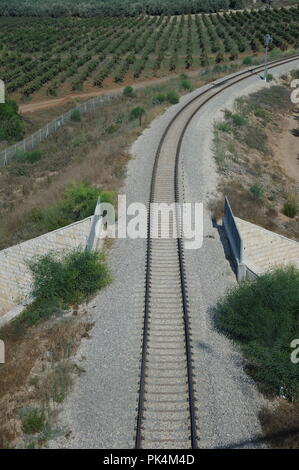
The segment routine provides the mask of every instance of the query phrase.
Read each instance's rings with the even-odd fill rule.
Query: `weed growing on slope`
[[[26,409],[20,410],[20,413],[22,425],[22,429],[25,434],[34,434],[42,431],[45,425],[45,413],[43,409],[35,408]]]
[[[286,75],[282,80],[283,85],[276,85],[236,99],[231,110],[225,110],[223,119],[214,123],[214,136],[213,145],[214,157],[221,177],[218,188],[222,196],[210,202],[210,208],[216,221],[223,214],[223,195],[228,196],[235,215],[248,221],[291,238],[298,239],[298,222],[296,218],[298,211],[298,202],[294,196],[286,198],[285,193],[286,185],[293,193],[297,190],[275,157],[276,151],[280,157],[275,143],[281,130],[285,131],[285,122],[293,108],[290,98],[290,76]],[[281,212],[289,217],[288,222]]]
[[[287,397],[292,400],[299,399],[299,370],[298,365],[292,363],[290,355],[292,351],[290,345],[292,340],[299,337],[299,271],[293,267],[283,268],[259,276],[255,281],[245,282],[231,290],[217,305],[215,316],[215,321],[218,328],[239,343],[245,356],[248,361],[247,370],[256,380],[261,390],[269,395],[279,395],[282,390]]]
[[[33,301],[17,319],[13,323],[16,331],[22,331],[26,328],[54,316],[60,315],[60,313],[71,305],[78,304],[89,298],[98,290],[104,287],[110,282],[110,278],[108,270],[103,261],[102,255],[96,252],[76,249],[66,254],[61,258],[52,253],[40,257],[29,263],[30,270],[33,276],[33,285],[31,294]]]
[[[298,198],[297,194],[293,192],[289,192],[287,196],[287,201],[284,203],[283,210],[282,210],[285,215],[290,218],[294,218],[297,215],[299,206],[298,202]]]
[[[43,233],[58,229],[72,223],[93,215],[98,198],[100,197],[102,202],[107,202],[114,204],[115,200],[115,196],[112,192],[106,191],[102,191],[96,187],[84,182],[76,184],[74,183],[69,185],[65,190],[61,202],[44,210],[38,209],[33,209],[28,215],[26,223],[31,226],[31,230],[36,232]]]

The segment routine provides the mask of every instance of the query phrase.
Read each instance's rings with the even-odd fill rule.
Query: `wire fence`
[[[55,132],[67,122],[71,120],[72,114],[77,110],[81,113],[87,113],[95,110],[100,105],[111,100],[116,98],[119,95],[106,95],[104,96],[98,96],[88,101],[77,106],[66,113],[58,117],[30,136],[0,152],[0,166],[4,166],[8,164],[11,159],[15,156],[18,151],[25,152],[33,150],[35,146],[47,138],[51,134]]]

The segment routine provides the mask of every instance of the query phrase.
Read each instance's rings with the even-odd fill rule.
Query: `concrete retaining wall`
[[[26,262],[36,256],[44,255],[50,251],[61,251],[80,247],[85,247],[89,236],[93,217],[90,217],[81,221],[22,243],[4,250],[0,251],[0,317],[20,303],[24,302],[30,292],[32,279],[29,271]]]

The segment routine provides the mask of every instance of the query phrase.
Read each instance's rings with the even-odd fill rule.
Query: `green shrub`
[[[159,93],[158,95],[153,98],[153,103],[156,104],[160,104],[166,101],[167,98],[165,94],[163,93]]]
[[[290,343],[294,338],[298,338],[299,330],[299,270],[289,267],[267,273],[250,282],[244,282],[231,290],[227,294],[217,305],[215,313],[215,321],[218,328],[239,343],[249,363],[247,369],[256,380],[263,391],[270,394],[279,394],[282,390],[291,399],[299,398],[299,370],[298,365],[292,363],[290,359],[291,350]]]
[[[291,218],[293,218],[297,215],[298,209],[298,200],[296,194],[291,193],[289,194],[288,195],[287,200],[283,207],[283,213],[287,216]]]
[[[107,285],[108,279],[108,272],[106,267],[102,262],[102,258],[99,253],[88,251],[74,250],[64,256],[61,260],[52,253],[43,256],[29,264],[30,269],[33,277],[33,284],[32,295],[35,300],[59,300],[65,306],[82,301],[90,296],[97,290]]]
[[[237,114],[232,114],[231,117],[231,119],[234,125],[238,127],[244,126],[248,122],[247,120],[244,116]]]
[[[179,94],[178,96],[177,92],[173,91],[169,91],[166,96],[167,101],[172,104],[177,104],[179,101]]]
[[[190,90],[188,91],[192,90],[192,85],[190,81],[185,79],[181,81],[181,88],[183,88],[185,90]]]
[[[15,101],[11,100],[8,100],[4,103],[0,103],[0,140],[9,140],[7,141],[15,140],[19,140],[23,137],[25,132],[24,123],[21,117],[18,113],[18,107]]]
[[[107,285],[110,281],[108,270],[100,253],[84,250],[76,249],[62,256],[52,253],[39,257],[28,263],[31,272],[33,277],[33,285],[31,295],[34,300],[14,322],[16,329],[20,329],[30,326],[59,314],[70,305],[79,303],[87,299],[98,290]]]
[[[253,61],[252,57],[248,56],[244,57],[244,58],[242,62],[244,65],[252,65]]]
[[[67,187],[64,193],[62,201],[55,205],[43,210],[33,209],[29,214],[27,219],[39,228],[38,232],[46,232],[58,229],[65,226],[88,217],[94,213],[98,198],[101,194],[101,190],[85,182],[71,184]],[[108,203],[112,199],[113,201],[113,193],[103,192],[104,198],[110,194]]]
[[[42,152],[40,151],[36,151],[26,152],[18,151],[15,156],[16,161],[22,163],[27,163],[25,162],[34,163],[38,161],[42,158]]]
[[[126,97],[130,97],[130,98],[134,97],[134,90],[132,86],[126,86],[123,91],[123,95]]]
[[[103,203],[108,203],[114,206],[116,201],[115,200],[116,197],[114,192],[110,191],[102,191],[100,194],[100,202]]]
[[[291,74],[292,78],[297,79],[299,79],[299,69],[297,70],[295,70],[291,71]]]
[[[270,52],[270,56],[272,57],[276,57],[280,55],[281,55],[281,50],[278,48],[273,48]]]
[[[258,183],[254,183],[250,188],[250,192],[253,197],[258,200],[262,200],[264,196],[264,192],[263,187]]]
[[[100,190],[86,182],[79,183],[69,185],[64,193],[64,199],[61,206],[64,213],[68,217],[73,221],[81,220],[93,214],[96,206],[97,200],[100,194]]]
[[[130,120],[139,119],[139,123],[141,126],[142,122],[142,117],[145,113],[145,109],[139,106],[131,110],[130,115]]]
[[[45,300],[44,298],[35,300],[29,305],[26,308],[18,318],[14,322],[14,329],[15,333],[19,334],[23,332],[25,328],[32,326],[42,321],[45,321],[53,317],[57,317],[63,314],[63,310],[59,303],[57,299]]]
[[[71,120],[77,122],[81,121],[81,114],[79,109],[76,109],[72,111],[70,118]]]
[[[274,78],[274,77],[271,73],[267,73],[267,82],[269,82],[273,80]]]
[[[220,122],[216,124],[216,129],[222,132],[230,132],[231,130],[231,129],[228,123],[223,121],[224,122]]]
[[[44,429],[45,423],[45,413],[43,409],[37,408],[29,408],[27,409],[23,409],[20,414],[21,414],[22,431],[26,434],[34,434],[40,432]]]
[[[17,103],[13,100],[7,99],[5,102],[0,104],[0,120],[8,119],[18,114],[18,107]]]
[[[9,141],[14,140],[19,140],[23,137],[25,132],[24,127],[24,125],[22,121],[18,116],[14,116],[6,121],[4,121],[1,125],[5,139]]]

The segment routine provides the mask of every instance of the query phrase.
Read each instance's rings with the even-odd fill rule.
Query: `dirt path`
[[[97,96],[111,95],[115,95],[121,93],[126,86],[121,86],[123,87],[119,87],[96,91],[78,94],[70,94],[60,98],[42,101],[34,103],[20,105],[19,109],[22,114],[32,113],[54,107],[63,105],[71,100],[78,99],[84,100],[87,98],[91,98]],[[151,79],[142,81],[143,82],[133,83],[132,85],[136,89],[141,89],[153,85],[158,85],[167,81],[173,78],[178,78],[181,74],[172,74],[164,77]],[[200,69],[189,72],[185,74],[190,77],[197,75]]]

